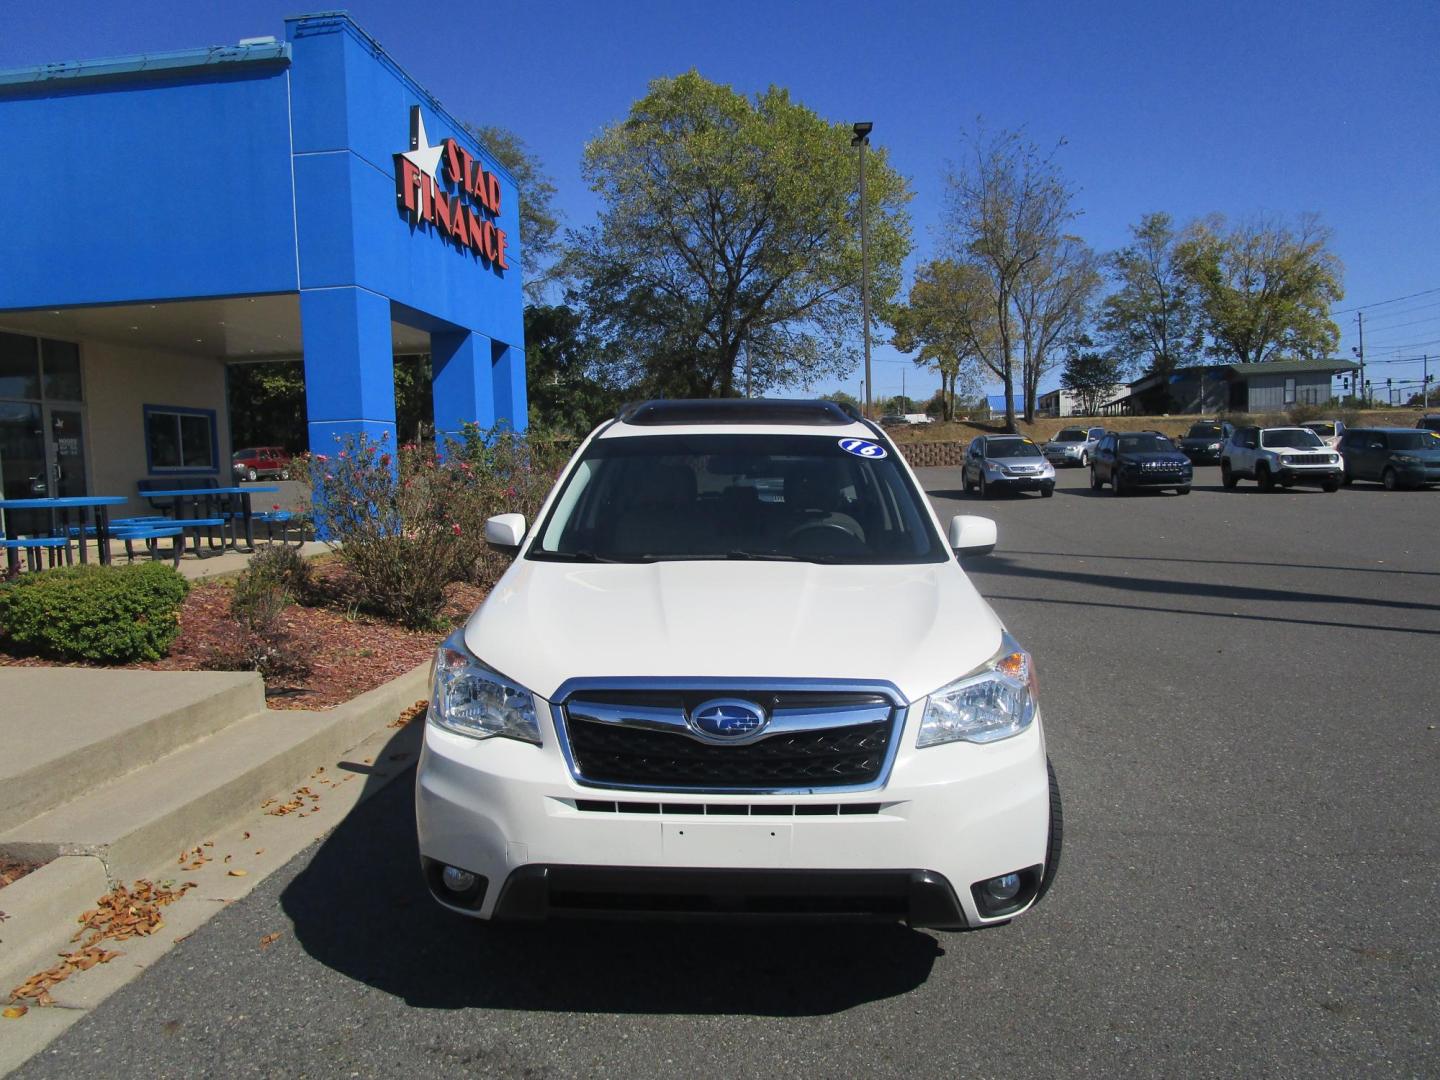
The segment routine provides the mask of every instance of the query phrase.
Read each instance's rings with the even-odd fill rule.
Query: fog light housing
[[[430,890],[438,900],[448,905],[473,910],[478,909],[484,901],[489,881],[483,876],[459,867],[421,856],[422,871]]]
[[[1017,912],[1033,901],[1039,886],[1043,868],[1037,865],[973,883],[971,889],[972,897],[982,917],[993,918]]]
[[[470,891],[476,883],[476,875],[457,867],[446,865],[442,871],[441,880],[445,888],[454,893],[464,893]]]

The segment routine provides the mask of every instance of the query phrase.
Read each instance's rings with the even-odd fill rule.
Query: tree
[[[603,203],[599,225],[576,234],[568,268],[611,360],[651,389],[707,396],[736,394],[747,373],[752,391],[807,383],[854,368],[861,265],[856,155],[848,126],[828,123],[775,86],[751,100],[693,72],[656,80],[623,122],[612,125],[586,147],[583,173]],[[867,164],[871,289],[878,310],[899,286],[901,262],[910,249],[906,183],[878,149]]]
[[[972,261],[937,259],[922,265],[917,271],[906,305],[893,305],[887,316],[894,329],[892,344],[902,352],[918,351],[917,364],[932,364],[941,374],[942,390],[946,395],[945,419],[954,419],[957,388],[963,381],[968,393],[975,389],[975,368],[981,364],[1002,379],[1009,379],[1009,366],[1001,360],[995,314],[986,271]]]
[[[1304,214],[1292,225],[1276,218],[1259,219],[1230,228],[1220,216],[1192,225],[1181,246],[1188,274],[1195,281],[1212,354],[1228,363],[1254,363],[1276,358],[1323,359],[1331,356],[1339,343],[1339,329],[1329,315],[1330,305],[1343,298],[1341,262],[1328,248],[1332,233],[1315,214]]]
[[[596,341],[586,332],[579,312],[566,305],[527,305],[525,312],[526,359],[530,425],[533,430],[584,435],[617,411],[623,400],[622,392],[605,379]]]
[[[463,127],[494,155],[517,182],[520,195],[519,223],[522,277],[527,298],[537,304],[553,276],[551,264],[561,246],[556,238],[560,224],[560,215],[553,205],[557,189],[540,162],[518,135],[503,127],[465,123]]]
[[[306,421],[306,400],[303,365],[294,361],[238,363],[229,367],[227,382],[232,447],[281,446],[294,452],[304,451],[308,444]]]
[[[1094,296],[1102,284],[1097,259],[1092,250],[1077,237],[1067,235],[1058,238],[1020,275],[1014,305],[1021,346],[1025,421],[1034,423],[1039,383],[1043,376],[1065,361],[1065,344],[1076,337],[1089,319]]]
[[[1086,347],[1091,345],[1089,338],[1081,338],[1071,344],[1060,380],[1061,387],[1076,396],[1082,416],[1097,416],[1100,407],[1119,381],[1121,364],[1115,353],[1100,352]]]
[[[1022,291],[1046,287],[1042,260],[1054,255],[1063,237],[1064,226],[1079,215],[1073,207],[1073,190],[1059,172],[1051,154],[1043,154],[1017,132],[989,133],[982,124],[966,140],[966,159],[947,176],[948,202],[942,227],[951,254],[983,271],[994,316],[996,343],[993,358],[986,361],[1000,376],[1005,388],[1007,428],[1014,430],[1015,418],[1013,368],[1017,329],[1016,305]],[[1022,376],[1041,359],[1028,353],[1023,357]]]
[[[842,390],[837,389],[822,396],[821,400],[829,401],[853,408],[857,413],[861,411],[861,403],[856,397]]]
[[[1118,288],[1103,301],[1097,329],[1104,345],[1128,370],[1163,375],[1193,362],[1201,350],[1203,339],[1198,286],[1187,270],[1180,237],[1168,213],[1158,212],[1144,215],[1132,229],[1133,243],[1111,254],[1104,262]]]

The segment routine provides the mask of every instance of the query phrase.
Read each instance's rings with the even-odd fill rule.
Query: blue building
[[[0,73],[0,136],[7,164],[0,172],[0,473],[5,497],[85,493],[135,495],[138,479],[208,474],[228,483],[230,441],[225,388],[229,365],[289,359],[304,365],[310,448],[322,452],[346,435],[395,436],[394,354],[431,353],[436,432],[455,432],[465,421],[525,427],[526,407],[517,187],[505,169],[364,31],[342,13],[287,19],[285,41],[263,38],[193,51],[45,65]]]

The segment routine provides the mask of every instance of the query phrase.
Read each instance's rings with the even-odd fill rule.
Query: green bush
[[[190,584],[173,568],[156,562],[122,567],[88,565],[53,569],[25,575],[0,587],[0,634],[19,647],[58,659],[118,663],[161,659],[179,634],[178,613]]]
[[[377,441],[356,436],[339,440],[335,455],[316,454],[291,465],[309,480],[315,495],[315,523],[321,535],[338,546],[338,553],[356,580],[360,606],[412,627],[435,627],[448,582],[493,583],[509,564],[510,556],[490,552],[483,538],[483,522],[492,515],[515,510],[532,519],[567,457],[570,447],[498,429],[486,431],[467,423],[458,439],[447,440],[442,456],[432,447],[405,445],[392,453],[387,435]]]

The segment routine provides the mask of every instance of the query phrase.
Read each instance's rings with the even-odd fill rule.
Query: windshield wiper
[[[621,562],[644,561],[644,558],[634,559],[619,559],[598,555],[588,551],[552,551],[541,550],[532,552],[532,556],[543,560],[566,561],[588,563],[616,563]]]

